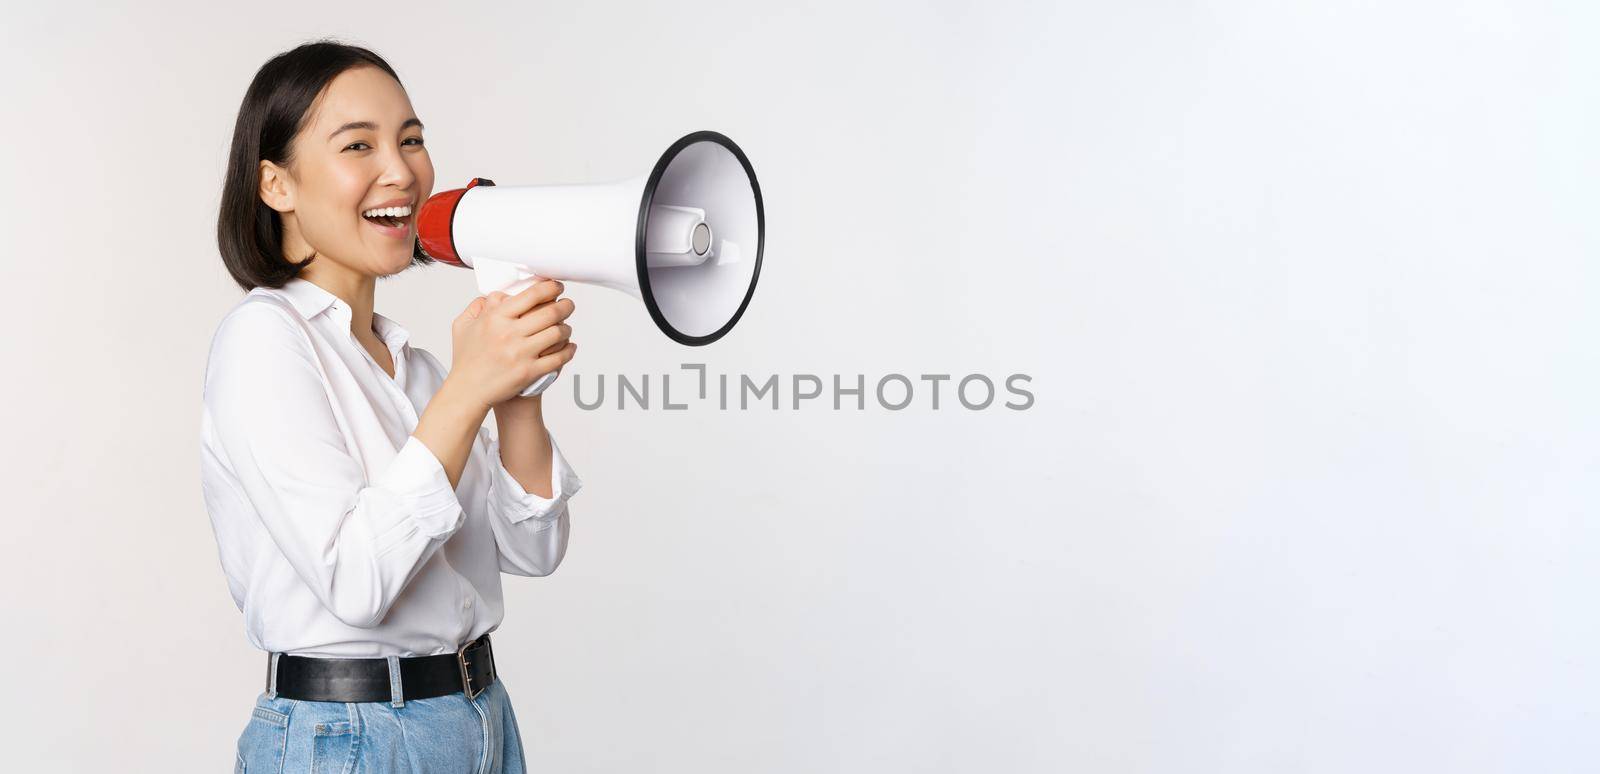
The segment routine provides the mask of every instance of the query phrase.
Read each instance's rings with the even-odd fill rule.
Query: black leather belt
[[[286,698],[308,701],[361,702],[390,701],[392,697],[388,660],[384,658],[318,658],[278,654],[276,693]],[[429,698],[462,692],[473,699],[497,678],[492,647],[487,633],[452,653],[398,658],[402,699]],[[268,687],[270,691],[272,678],[271,656],[269,652]]]

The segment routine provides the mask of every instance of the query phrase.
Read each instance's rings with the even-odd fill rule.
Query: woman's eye
[[[366,150],[372,147],[364,142],[357,142],[346,146],[345,150]],[[403,145],[414,145],[419,146],[424,144],[422,138],[419,137],[415,138],[408,138],[400,143]]]

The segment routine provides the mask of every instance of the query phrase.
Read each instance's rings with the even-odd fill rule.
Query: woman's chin
[[[392,274],[402,271],[412,264],[414,246],[409,243],[403,246],[399,245],[385,245],[372,251],[373,258],[370,265],[383,270],[383,274]]]
[[[387,257],[382,263],[385,270],[383,274],[390,275],[400,273],[409,267],[412,263],[413,259],[411,253],[408,251],[400,255]]]

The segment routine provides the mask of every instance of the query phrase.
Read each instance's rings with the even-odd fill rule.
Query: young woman
[[[255,75],[238,114],[221,204],[218,241],[227,270],[248,294],[220,321],[205,372],[201,479],[225,574],[251,644],[267,653],[266,685],[238,742],[237,771],[523,771],[523,750],[507,691],[498,677],[488,636],[504,618],[500,573],[539,577],[554,571],[564,557],[569,531],[567,501],[581,486],[543,424],[540,398],[517,396],[532,381],[571,362],[575,349],[566,320],[574,308],[559,282],[545,281],[513,296],[496,293],[475,299],[452,324],[452,364],[448,372],[430,352],[409,345],[407,330],[373,310],[375,281],[429,260],[415,240],[415,216],[435,182],[421,123],[393,69],[370,50],[323,41],[298,47],[271,60]],[[492,410],[498,434],[481,426]]]

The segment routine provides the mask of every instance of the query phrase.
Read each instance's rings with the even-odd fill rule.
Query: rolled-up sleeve
[[[481,435],[493,471],[487,493],[487,512],[496,538],[501,570],[510,574],[528,576],[545,576],[554,571],[564,557],[569,533],[568,500],[581,489],[582,483],[562,453],[552,434],[550,438],[552,455],[551,498],[528,493],[507,469],[501,457],[498,439],[485,429]]]
[[[464,524],[464,511],[439,458],[415,436],[409,436],[376,479],[368,482],[362,463],[349,450],[309,340],[286,312],[266,304],[246,304],[225,319],[214,341],[206,373],[204,401],[212,429],[242,489],[271,538],[303,581],[334,616],[350,627],[376,627],[422,565]]]

